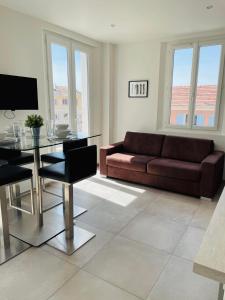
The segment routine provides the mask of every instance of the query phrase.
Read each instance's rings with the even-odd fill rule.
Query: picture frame
[[[129,81],[128,84],[128,97],[131,98],[147,98],[148,96],[148,89],[149,87],[148,80],[137,80],[133,81]]]

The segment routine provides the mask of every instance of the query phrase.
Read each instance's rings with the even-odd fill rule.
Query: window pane
[[[76,77],[76,102],[77,122],[77,131],[79,132],[88,133],[88,68],[87,63],[88,65],[88,59],[87,54],[78,50],[76,50],[74,54],[75,56],[75,66],[76,66],[75,70],[76,74],[75,79]]]
[[[182,113],[177,113],[176,116],[176,124],[179,125],[185,125],[186,121],[186,114]]]
[[[217,98],[218,84],[222,46],[220,45],[215,45],[211,46],[204,46],[200,47],[199,61],[199,65],[197,83],[196,97],[195,104],[195,112],[194,125],[201,126],[214,127],[215,125],[216,102]],[[197,120],[199,115],[203,116],[204,121],[200,123]]]
[[[187,48],[183,49],[179,49],[175,50],[174,55],[173,77],[172,86],[172,96],[171,103],[170,120],[170,124],[174,125],[185,126],[187,122],[187,119],[189,111],[189,106],[191,87],[192,66],[193,52],[193,48]]]
[[[69,112],[68,89],[68,75],[67,48],[63,46],[56,44],[51,44],[52,66],[53,83],[54,91],[54,108],[55,120],[56,124],[61,123],[69,124]]]

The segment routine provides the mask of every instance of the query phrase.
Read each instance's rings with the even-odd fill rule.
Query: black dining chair
[[[89,146],[76,149],[70,150],[65,153],[65,161],[61,162],[45,167],[39,169],[39,179],[41,183],[42,178],[46,178],[62,183],[65,187],[65,207],[64,211],[65,225],[65,231],[54,238],[48,242],[49,245],[54,247],[70,255],[88,241],[96,235],[78,227],[73,225],[73,184],[79,181],[83,180],[87,178],[95,175],[97,170],[97,149],[96,145],[91,145],[93,146]],[[41,199],[42,202],[42,196]]]
[[[0,148],[0,159],[5,160],[7,161],[9,165],[15,165],[19,166],[28,164],[33,163],[34,159],[34,158],[33,154],[25,152],[23,152],[19,150],[3,148]]]
[[[23,167],[7,165],[0,166],[0,215],[1,231],[2,243],[0,249],[0,264],[1,264],[22,252],[31,246],[9,235],[9,225],[7,207],[6,188],[8,188],[9,200],[12,205],[13,200],[12,185],[25,180],[30,180],[31,188],[31,211],[20,208],[21,211],[31,214],[35,213],[34,203],[33,190],[32,170]],[[10,207],[14,208],[13,205]]]
[[[45,164],[53,164],[65,161],[66,152],[70,150],[75,149],[82,147],[84,147],[88,145],[87,139],[85,137],[84,139],[76,140],[68,140],[63,142],[63,151],[57,152],[53,152],[45,154],[42,154],[41,157],[42,166],[43,168]],[[64,187],[62,187],[62,196],[59,195],[46,189],[46,187],[43,178],[42,183],[42,187],[44,192],[52,194],[55,196],[64,198]],[[61,201],[56,204],[51,206],[48,210],[63,203],[63,201]]]
[[[19,150],[14,149],[0,148],[0,159],[6,161],[8,165],[22,166],[23,165],[30,164],[34,162],[34,157],[32,153],[23,152]],[[15,186],[16,200],[18,209],[19,208],[21,207],[21,203],[20,186],[21,185],[17,184]]]

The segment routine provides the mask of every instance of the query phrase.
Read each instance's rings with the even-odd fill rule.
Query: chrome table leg
[[[40,151],[38,147],[37,146],[34,150],[34,178],[36,186],[36,208],[35,208],[37,219],[37,224],[39,227],[43,226],[43,211],[42,204],[41,185],[41,181],[39,180],[38,171],[40,167]]]
[[[7,204],[5,187],[0,187],[0,208],[1,220],[0,218],[1,225],[0,225],[2,233],[2,242],[4,243],[4,247],[9,248],[10,244],[9,231],[9,226],[7,208]]]

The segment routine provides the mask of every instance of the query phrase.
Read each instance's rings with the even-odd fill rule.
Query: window
[[[54,118],[56,123],[65,123],[70,124],[69,115],[69,105],[64,105],[64,99],[68,99],[69,95],[68,76],[68,52],[67,48],[59,44],[51,43],[51,55],[53,87],[54,107],[54,112],[55,116]]]
[[[218,121],[219,105],[221,94],[222,77],[224,61],[224,43],[220,41],[221,42],[201,43],[192,43],[185,45],[172,47],[169,49],[170,59],[170,77],[167,83],[167,94],[166,99],[169,104],[168,117],[168,125],[174,127],[182,128],[209,129],[216,129]]]
[[[76,92],[76,101],[77,123],[77,130],[81,132],[88,132],[88,121],[87,117],[88,113],[88,84],[87,79],[88,77],[87,72],[88,68],[87,66],[88,60],[87,53],[83,52],[79,50],[75,50],[74,53],[75,60],[76,64],[75,66]]]
[[[91,49],[88,47],[66,38],[61,38],[52,34],[48,34],[47,37],[48,65],[49,86],[50,104],[50,108],[51,118],[57,123],[69,124],[72,129],[86,134],[89,130],[89,114],[88,110],[89,106],[89,62],[91,55]]]

